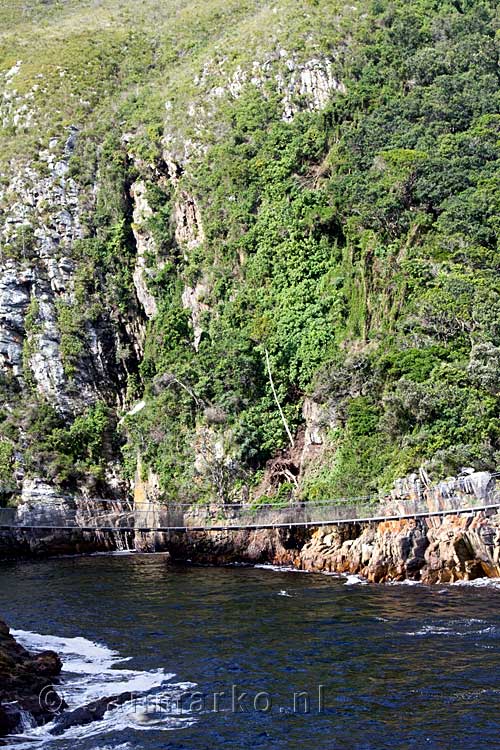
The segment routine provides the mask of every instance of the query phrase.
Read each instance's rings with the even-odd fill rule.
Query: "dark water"
[[[153,718],[123,714],[97,727],[51,740],[44,735],[19,747],[89,750],[93,748],[199,750],[211,748],[328,749],[438,748],[449,749],[500,748],[500,584],[448,587],[345,585],[345,579],[263,569],[168,567],[162,556],[73,558],[33,564],[13,564],[0,566],[0,614],[16,629],[71,639],[78,636],[102,644],[131,661],[109,665],[102,653],[87,653],[87,641],[77,642],[84,666],[72,655],[77,675],[68,675],[70,703],[82,699],[90,683],[104,695],[107,681],[123,669],[123,681],[144,690],[145,701],[167,695],[172,683],[179,702],[168,708],[159,701]],[[303,691],[310,694],[309,713],[304,713],[304,696],[293,709],[293,693]],[[248,693],[235,710],[230,703],[233,684],[237,694]],[[224,693],[215,712],[213,693]],[[319,712],[318,689],[322,684],[323,706]],[[159,669],[177,676],[166,679]]]

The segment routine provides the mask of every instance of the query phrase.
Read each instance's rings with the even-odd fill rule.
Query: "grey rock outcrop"
[[[129,371],[134,370],[142,352],[144,333],[144,316],[137,301],[137,314],[122,315],[88,297],[88,284],[92,285],[91,267],[86,271],[87,259],[80,256],[78,242],[86,237],[85,215],[96,206],[97,184],[81,185],[71,173],[71,162],[79,134],[77,127],[70,126],[66,132],[50,140],[48,147],[40,151],[37,163],[28,163],[21,158],[11,162],[0,188],[0,371],[15,379],[17,388],[29,403],[45,400],[70,421],[98,400],[117,406],[124,402]],[[137,268],[142,280],[141,265],[146,251],[139,241]],[[141,203],[137,209],[142,222],[147,206]],[[150,312],[151,299],[144,297],[145,308]],[[22,455],[19,469],[22,476]]]
[[[8,260],[0,270],[0,367],[5,371],[10,372],[16,377],[20,377],[23,369],[23,340],[25,331],[24,321],[31,295],[31,287],[34,275],[33,270],[28,268],[23,268],[13,260]]]
[[[187,285],[184,289],[181,297],[183,306],[191,312],[191,324],[193,332],[193,346],[197,352],[204,329],[202,324],[203,314],[210,310],[209,306],[204,300],[210,289],[207,280],[202,280],[193,287]]]
[[[291,72],[288,82],[280,75],[278,79],[279,89],[283,91],[283,119],[290,122],[300,109],[305,107],[311,111],[319,111],[324,109],[334,92],[342,94],[346,93],[345,85],[334,76],[333,69],[333,61],[328,59],[313,58],[301,64],[297,63],[291,59],[286,61]],[[299,105],[299,100],[306,104]]]
[[[134,204],[133,211],[133,221],[132,228],[136,243],[137,252],[133,278],[137,296],[139,301],[142,306],[147,317],[151,318],[155,317],[158,311],[157,304],[153,294],[148,290],[147,281],[153,270],[149,267],[149,259],[157,256],[157,249],[153,236],[146,226],[146,222],[154,214],[147,200],[145,183],[137,180],[131,187],[131,195]]]

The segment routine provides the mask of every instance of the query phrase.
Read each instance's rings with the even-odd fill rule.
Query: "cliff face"
[[[86,475],[91,463],[100,464],[100,476],[113,492],[121,488],[116,474],[116,450],[110,444],[110,434],[116,423],[115,411],[125,400],[127,373],[136,369],[141,344],[141,314],[139,308],[127,315],[101,303],[99,280],[92,276],[95,270],[78,250],[86,231],[83,217],[96,210],[96,184],[84,187],[70,176],[70,164],[78,135],[77,127],[69,128],[69,137],[52,138],[47,148],[39,151],[37,169],[20,157],[10,162],[6,174],[16,173],[0,190],[3,222],[0,228],[0,240],[4,249],[0,260],[0,366],[4,431],[2,447],[9,448],[1,472],[6,493],[21,488],[25,496],[36,481],[47,481],[56,485],[77,481],[83,486],[95,487],[95,479]],[[102,459],[88,462],[81,472],[63,467],[72,447],[62,445],[66,441],[62,431],[79,416],[84,419],[103,406],[103,422],[95,433]],[[78,458],[86,461],[89,445],[81,445]],[[52,468],[42,466],[46,458],[55,460]],[[66,442],[75,442],[68,431]]]
[[[3,207],[2,215],[1,240],[3,251],[0,287],[0,356],[4,373],[14,379],[29,393],[29,389],[67,415],[73,415],[101,398],[107,398],[112,402],[120,397],[120,381],[124,378],[115,355],[118,338],[117,326],[112,325],[108,311],[85,310],[91,301],[87,295],[92,279],[85,278],[78,253],[78,243],[84,236],[83,215],[95,210],[95,184],[85,189],[70,176],[70,164],[78,133],[76,128],[70,127],[68,132],[50,140],[48,148],[39,151],[37,168],[19,158],[11,162],[6,173],[7,182],[0,190],[0,203]],[[16,173],[9,181],[9,172]]]
[[[447,583],[484,577],[500,577],[500,515],[486,517],[480,514],[472,519],[460,517],[449,517],[445,520],[391,521],[363,528],[349,529],[340,533],[336,530],[324,529],[317,531],[300,552],[300,564],[304,569],[359,574],[372,582],[400,581],[406,579],[420,580],[424,583]]]
[[[414,580],[429,584],[472,580],[483,577],[500,577],[500,516],[481,513],[472,518],[450,516],[444,519],[389,521],[373,524],[353,524],[298,531],[289,530],[195,533],[169,541],[169,548],[174,559],[185,560],[207,564],[228,564],[238,562],[288,565],[310,572],[355,574],[375,583],[409,580]]]
[[[2,509],[1,519],[6,528],[0,529],[0,560],[43,558],[53,556],[134,549],[133,535],[129,532],[111,531],[93,531],[87,530],[96,524],[96,519],[100,520],[102,526],[112,528],[118,525],[118,514],[123,524],[124,506],[109,502],[104,505],[99,505],[81,496],[74,498],[70,495],[61,495],[59,491],[49,484],[33,481],[25,483],[24,492],[19,499],[16,508]],[[12,526],[18,525],[32,528],[8,528],[10,522]]]
[[[499,108],[495,4],[437,9],[422,0],[409,11],[406,2],[340,3],[281,0],[276,4],[181,0],[167,6],[105,0],[96,7],[70,1],[60,12],[48,4],[33,4],[22,19],[2,8],[0,208],[0,490],[4,503],[44,482],[59,492],[123,497],[134,483],[147,495],[191,503],[216,497],[221,502],[264,495],[310,499],[366,494],[390,487],[394,479],[424,465],[434,479],[466,466],[492,470],[498,463],[500,292],[496,265]]]

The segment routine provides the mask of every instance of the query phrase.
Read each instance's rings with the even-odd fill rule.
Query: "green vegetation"
[[[80,312],[73,306],[64,302],[60,302],[58,306],[58,316],[57,320],[60,333],[60,346],[61,356],[65,373],[70,379],[76,371],[80,355],[82,354],[83,348],[80,331]]]
[[[103,479],[106,462],[112,455],[111,449],[113,422],[109,409],[102,402],[98,402],[77,418],[68,426],[55,409],[48,404],[40,404],[26,415],[27,431],[33,442],[27,456],[28,467],[35,472],[43,471],[44,476],[57,483],[69,485],[82,478],[88,476],[98,479]]]
[[[145,397],[146,407],[125,420],[124,466],[130,477],[139,450],[145,467],[155,469],[166,495],[196,500],[217,492],[217,482],[239,487],[255,482],[267,460],[288,448],[287,434],[273,399],[264,361],[267,350],[280,403],[292,431],[301,430],[303,399],[311,398],[335,418],[326,427],[324,453],[300,479],[305,498],[365,494],[390,486],[394,479],[425,464],[436,478],[466,465],[492,469],[500,464],[500,287],[498,244],[500,205],[500,79],[498,67],[499,14],[494,1],[362,0],[355,9],[327,0],[276,3],[274,8],[256,0],[132,4],[110,0],[98,4],[74,1],[61,3],[28,2],[20,27],[9,9],[1,12],[0,60],[4,70],[27,56],[25,45],[32,41],[37,53],[22,65],[15,84],[20,95],[30,91],[38,75],[44,83],[34,97],[38,129],[19,132],[6,128],[4,158],[38,145],[38,140],[74,122],[81,130],[70,172],[82,185],[100,184],[96,210],[87,216],[86,236],[72,248],[79,265],[81,299],[91,299],[90,311],[60,303],[57,314],[65,372],[72,378],[84,353],[85,321],[107,309],[117,326],[134,313],[131,183],[142,178],[153,214],[145,226],[156,242],[147,286],[158,302],[158,315],[148,323],[140,372],[129,373],[129,398]],[[113,421],[103,405],[97,405],[66,427],[45,412],[28,427],[33,441],[26,453],[33,465],[48,455],[51,475],[59,481],[102,470],[101,448]],[[279,48],[302,62],[328,57],[346,93],[333,93],[323,111],[310,111],[304,94],[294,97],[298,112],[290,122],[283,119],[283,93],[276,90],[276,76],[288,75]],[[195,198],[203,221],[204,241],[180,248],[175,241],[174,207],[182,194]],[[201,339],[195,351],[189,311],[180,298],[186,287],[201,285]],[[227,459],[217,480],[196,468],[197,457],[223,442]],[[165,147],[181,162],[185,143],[200,143],[171,185],[164,160]],[[258,86],[241,76],[255,61],[269,65]],[[276,496],[286,496],[294,486],[285,478]],[[11,459],[2,453],[0,473],[8,470]],[[238,80],[237,96],[228,94],[228,82]]]
[[[10,491],[13,486],[12,476],[13,472],[14,450],[11,443],[5,440],[0,440],[0,500],[4,493]]]
[[[281,401],[290,424],[299,426],[301,399],[306,395],[336,406],[340,424],[330,435],[324,462],[305,479],[305,495],[361,494],[389,486],[395,478],[426,463],[436,477],[457,470],[463,463],[493,469],[499,459],[498,314],[500,298],[497,251],[500,120],[493,3],[473,3],[467,8],[420,2],[409,9],[407,3],[369,3],[370,12],[356,33],[343,73],[348,95],[334,98],[325,113],[298,115],[291,124],[280,121],[279,103],[248,86],[238,101],[226,104],[223,115],[230,124],[223,140],[192,168],[184,183],[202,206],[206,243],[188,259],[184,273],[191,280],[205,276],[212,280],[206,331],[196,356],[189,342],[179,305],[179,292],[160,294],[170,313],[163,311],[152,326],[153,353],[145,356],[144,369],[149,406],[138,422],[192,429],[199,417],[187,395],[177,400],[175,410],[149,392],[147,383],[167,370],[186,380],[203,404],[218,407],[227,417],[242,462],[260,465],[287,441],[272,399],[264,369],[264,347],[269,350]],[[182,466],[193,459],[176,452],[170,440],[148,442],[148,458],[164,477],[169,472],[154,453],[168,450]]]

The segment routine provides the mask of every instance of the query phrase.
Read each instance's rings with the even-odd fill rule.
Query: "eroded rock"
[[[205,564],[256,563],[287,564],[307,571],[360,575],[370,581],[379,583],[408,579],[431,583],[453,582],[459,580],[472,580],[478,577],[500,577],[500,515],[487,517],[484,513],[478,513],[474,519],[457,516],[439,518],[394,520],[377,523],[355,523],[304,529],[264,529],[256,531],[194,532],[169,539],[169,548],[173,557],[180,560],[187,559]]]
[[[14,731],[22,724],[23,716],[29,715],[38,725],[53,720],[54,715],[40,698],[42,691],[49,689],[57,680],[62,668],[62,663],[58,655],[52,651],[47,651],[34,655],[30,653],[13,639],[7,625],[0,620],[0,736],[4,736]],[[64,702],[54,691],[52,698],[63,708]]]

